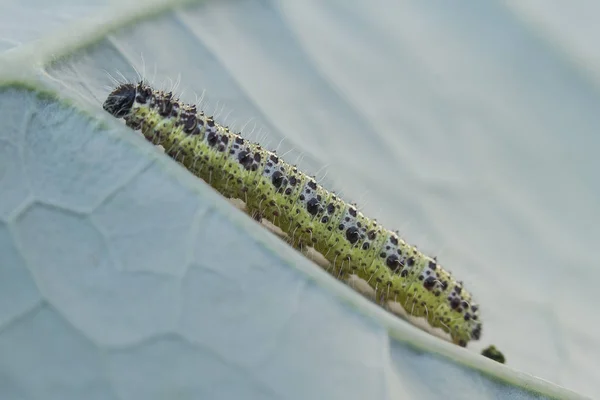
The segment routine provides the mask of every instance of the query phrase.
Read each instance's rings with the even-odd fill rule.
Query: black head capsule
[[[104,110],[105,110],[117,118],[122,118],[129,114],[134,102],[136,94],[136,86],[133,84],[122,84],[109,94],[103,105]]]

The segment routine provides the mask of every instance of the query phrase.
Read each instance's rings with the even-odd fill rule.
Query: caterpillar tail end
[[[462,347],[466,347],[470,341],[477,341],[481,338],[482,330],[482,323],[478,321],[474,321],[470,320],[472,321],[467,322],[464,327],[461,327],[462,329],[451,331],[450,335],[453,343]]]

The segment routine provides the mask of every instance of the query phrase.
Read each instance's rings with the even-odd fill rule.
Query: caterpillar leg
[[[377,296],[375,290],[363,279],[352,273],[345,281],[345,283],[355,290],[369,299],[375,301]],[[309,246],[298,246],[297,250],[301,251],[303,255],[324,269],[329,271],[333,265],[326,259],[324,255],[313,248]],[[275,225],[266,219],[262,219],[258,221],[271,232],[289,242],[289,238],[285,232]],[[241,199],[229,198],[230,203],[243,212],[248,213],[246,205]]]

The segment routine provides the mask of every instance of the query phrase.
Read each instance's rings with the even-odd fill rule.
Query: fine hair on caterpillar
[[[398,303],[409,316],[424,318],[431,328],[439,328],[448,334],[454,343],[465,347],[470,340],[480,340],[482,329],[479,308],[461,282],[452,277],[438,262],[407,243],[395,232],[384,227],[377,221],[362,214],[355,204],[348,203],[278,155],[245,138],[215,121],[214,117],[197,110],[196,106],[183,103],[171,93],[154,89],[144,82],[119,84],[106,98],[103,108],[115,117],[124,119],[127,126],[142,133],[147,140],[164,148],[165,153],[226,197],[243,200],[247,212],[256,218],[268,221],[283,232],[291,245],[300,250],[311,246],[329,262],[329,273],[346,282],[351,275],[363,279],[373,291],[375,300],[381,304]]]

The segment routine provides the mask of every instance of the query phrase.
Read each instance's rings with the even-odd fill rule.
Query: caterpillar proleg
[[[153,89],[142,81],[136,84],[130,83],[122,84],[112,91],[103,104],[104,109],[117,118],[123,118],[130,128],[141,131],[147,140],[164,148],[167,154],[228,198],[239,198],[245,202],[246,211],[259,219],[266,219],[286,234],[291,245],[299,249],[311,246],[325,257],[331,265],[331,274],[343,280],[355,275],[367,282],[374,292],[376,301],[383,304],[389,302],[400,304],[409,315],[424,318],[431,327],[440,328],[450,335],[453,342],[464,347],[470,340],[479,340],[482,330],[479,310],[470,293],[433,258],[427,256],[405,241],[397,234],[364,215],[356,207],[320,185],[314,178],[304,173],[275,154],[231,131],[200,111],[193,105],[184,104],[171,93]]]

